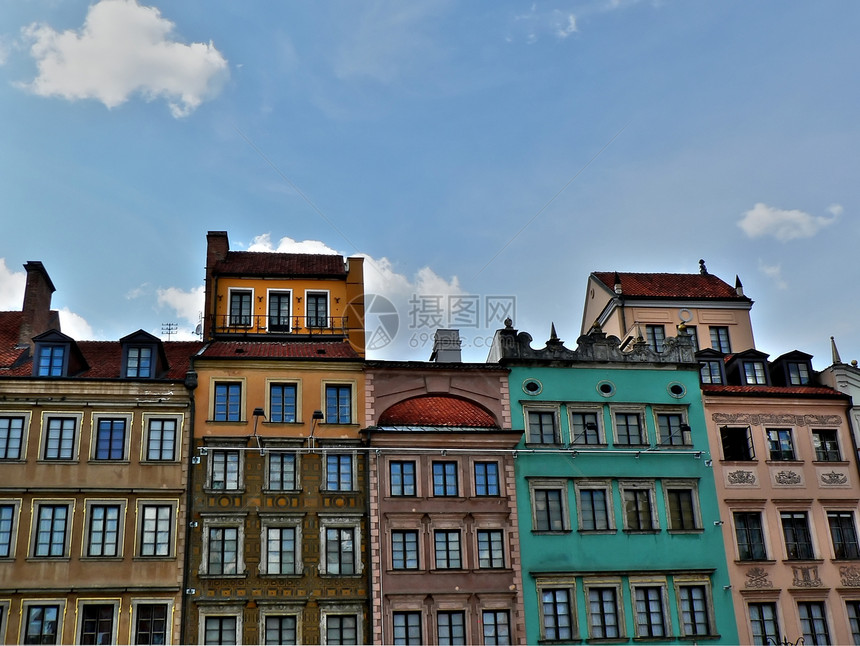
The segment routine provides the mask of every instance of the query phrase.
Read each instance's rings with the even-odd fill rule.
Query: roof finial
[[[834,365],[843,363],[839,355],[835,340],[833,336],[830,337],[831,343],[832,361]]]
[[[551,333],[550,340],[554,341],[558,340],[558,338],[556,330],[553,322],[552,321],[551,326]]]
[[[614,274],[614,289],[615,293],[620,295],[622,292],[621,280],[619,275],[617,271]]]
[[[707,269],[705,265],[705,260],[700,258],[699,262],[700,274],[703,275],[707,275],[708,273]]]

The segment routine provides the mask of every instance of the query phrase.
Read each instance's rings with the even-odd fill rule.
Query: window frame
[[[731,339],[728,326],[709,326],[709,334],[711,342],[711,348],[724,354],[731,354]]]
[[[562,443],[561,432],[558,407],[540,406],[523,406],[525,425],[525,439],[526,445],[539,446],[555,446]],[[545,441],[544,422],[540,422],[539,430],[537,436],[533,432],[532,427],[534,423],[531,418],[533,414],[539,415],[541,420],[548,415],[551,422],[550,429],[552,436],[552,441]]]
[[[831,644],[831,634],[826,601],[822,599],[811,599],[807,600],[798,600],[797,605],[802,635],[804,640],[804,644]],[[820,620],[823,624],[824,633],[822,634],[814,628],[815,632],[807,632],[805,624],[808,621],[815,622]],[[814,608],[820,609],[820,617],[804,617],[804,609],[811,610]],[[807,640],[809,634],[812,638]],[[819,635],[821,635],[821,641],[819,641]]]
[[[303,514],[275,514],[264,512],[259,514],[261,525],[261,539],[260,560],[258,566],[258,571],[261,576],[281,578],[303,576],[304,566],[302,557],[303,533]],[[270,571],[270,549],[269,533],[271,529],[293,529],[292,572]],[[278,553],[284,553],[280,549]]]
[[[155,375],[156,366],[158,358],[157,346],[153,344],[137,343],[135,344],[128,344],[123,348],[124,353],[122,371],[123,378],[128,379],[153,379]],[[148,364],[145,368],[145,374],[142,366],[143,352],[148,351],[149,355],[146,363]],[[133,352],[137,355],[133,360]]]
[[[755,386],[768,385],[770,382],[766,362],[758,359],[749,359],[740,361],[739,371],[743,384]]]
[[[475,459],[472,464],[474,487],[474,495],[481,498],[498,497],[502,495],[501,479],[500,476],[501,471],[499,461],[495,460],[479,460]]]
[[[662,577],[637,577],[631,576],[628,580],[630,591],[630,598],[633,611],[633,628],[634,638],[645,639],[671,639],[671,612],[670,608],[667,581]],[[659,625],[662,630],[662,634],[642,634],[639,628],[643,625],[640,621],[638,606],[639,601],[638,594],[640,590],[657,590],[661,620]],[[656,624],[650,621],[647,624],[649,633],[652,633]],[[649,598],[649,602],[654,600]],[[650,619],[650,610],[648,611]]]
[[[799,510],[785,509],[780,511],[780,525],[782,532],[784,549],[787,561],[793,561],[816,560],[817,549],[814,541],[815,537],[810,521],[810,516],[807,510]],[[806,535],[790,540],[789,529],[793,535],[801,528]],[[791,521],[789,527],[786,526],[786,520]]]
[[[336,643],[349,643],[362,644],[364,639],[363,608],[357,604],[327,602],[320,605],[320,643],[324,645]],[[345,642],[341,641],[333,642],[329,641],[329,617],[352,618],[355,623],[355,642]]]
[[[8,419],[8,426],[0,448],[0,463],[22,462],[26,461],[31,417],[31,411],[4,411],[0,416],[0,423]],[[17,439],[17,455],[10,457],[9,452],[10,442],[13,441],[12,434],[16,429],[12,429],[12,421],[21,419],[20,435]]]
[[[733,461],[748,462],[757,461],[752,431],[751,426],[740,426],[734,427],[726,425],[719,428],[720,436],[720,447],[722,451],[723,460],[728,461]],[[746,448],[748,452],[744,452],[745,457],[741,458],[735,457],[733,452],[731,457],[728,456],[726,440],[729,434],[740,435],[740,431],[744,433],[746,441],[746,445],[731,439],[732,452],[738,447]]]
[[[113,463],[129,461],[129,448],[132,431],[133,413],[118,413],[114,414],[98,412],[92,414],[92,423],[90,443],[90,461],[99,464],[107,462]],[[122,440],[121,455],[117,458],[114,451],[113,427],[109,431],[108,452],[107,457],[101,457],[100,452],[101,448],[102,426],[103,422],[113,423],[122,422]]]
[[[845,460],[841,450],[841,444],[839,440],[839,433],[838,429],[832,428],[812,428],[811,431],[815,462],[841,462]],[[821,436],[825,433],[833,435],[828,439]]]
[[[763,518],[763,512],[759,510],[737,509],[732,512],[732,519],[737,556],[737,560],[743,562],[770,561],[765,524]],[[758,519],[758,527],[749,527],[747,520],[754,517]],[[757,549],[761,550],[761,556],[756,556]],[[741,532],[746,540],[741,543]],[[745,558],[745,550],[749,551],[749,556]],[[739,523],[739,519],[743,519],[743,523]]]
[[[11,507],[11,516],[9,520],[9,527],[8,532],[9,536],[6,554],[0,553],[0,561],[13,561],[17,555],[19,542],[18,537],[21,509],[23,500],[20,498],[5,498],[0,500],[0,508]],[[2,516],[0,516],[0,523],[3,522]],[[6,531],[0,531],[1,536]],[[2,524],[0,524],[0,530],[2,530]],[[4,545],[0,543],[0,549]],[[2,638],[2,633],[0,633],[0,638]]]
[[[361,576],[363,572],[364,559],[361,558],[362,550],[361,516],[319,514],[320,552],[318,567],[321,576],[328,577],[348,578]],[[327,529],[350,529],[352,533],[352,572],[344,573],[330,571]],[[339,564],[338,569],[343,569]]]
[[[391,564],[390,566],[392,571],[417,571],[421,569],[421,533],[418,529],[396,527],[389,530],[389,539],[391,558]],[[414,553],[414,558],[410,558],[410,552]],[[401,556],[397,555],[401,552]]]
[[[482,643],[486,646],[507,646],[513,643],[512,639],[511,620],[511,611],[507,608],[503,608],[481,607],[481,613]],[[492,634],[488,634],[488,627],[492,629]],[[505,619],[501,622],[498,620],[501,616]],[[488,622],[488,615],[491,615],[490,620]]]
[[[391,644],[419,645],[424,643],[423,635],[422,616],[422,611],[411,609],[398,609],[391,612],[392,630],[392,639]],[[399,625],[398,619],[405,620],[403,625]],[[414,632],[417,628],[417,634]]]
[[[531,508],[532,528],[532,533],[549,534],[567,533],[571,531],[570,516],[570,509],[568,497],[568,479],[529,479],[529,492]],[[552,514],[547,510],[548,529],[539,528],[538,508],[536,495],[537,491],[560,491],[560,503],[561,527],[557,529],[552,529]]]
[[[688,419],[688,412],[686,407],[669,408],[665,407],[656,407],[652,408],[654,426],[657,438],[657,445],[661,448],[682,448],[693,448],[692,429]],[[674,441],[677,435],[669,418],[674,418],[678,418],[677,430],[680,435],[680,441]],[[662,422],[665,418],[669,423],[668,428],[664,429]],[[668,431],[668,438],[663,435]]]
[[[724,363],[717,359],[699,359],[700,368],[699,373],[700,383],[705,384],[711,384],[720,385],[725,384]]]
[[[84,634],[87,619],[85,615],[86,610],[90,608],[111,608],[111,615],[110,638],[107,643],[116,645],[118,636],[119,612],[121,604],[121,599],[92,599],[78,598],[76,601],[76,615],[77,627],[76,625],[77,644],[84,644],[89,643],[94,644],[103,643],[98,638],[101,634],[96,628],[95,641],[85,641]]]
[[[418,489],[417,464],[415,460],[406,460],[396,459],[394,460],[388,460],[389,484],[389,496],[393,498],[414,497],[418,496]],[[395,487],[395,466],[400,471],[397,475],[400,481]],[[411,468],[411,475],[405,468],[408,464]],[[406,492],[411,484],[411,494]],[[411,483],[406,481],[411,477]]]
[[[539,622],[539,633],[541,641],[552,642],[567,642],[579,639],[578,616],[576,594],[576,580],[571,576],[570,578],[537,578],[535,584],[536,588]],[[552,604],[554,611],[551,617],[555,619],[551,627],[547,625],[547,619],[546,606],[548,602],[544,601],[544,593],[553,593]],[[556,612],[559,606],[556,593],[564,592],[567,598],[566,603],[568,611],[566,615]],[[558,620],[559,617],[563,617],[568,621],[568,626],[561,626]],[[547,636],[548,627],[557,632],[556,636]],[[564,636],[559,634],[564,629],[569,630],[570,635]]]
[[[230,514],[214,514],[202,511],[201,557],[198,572],[199,577],[228,579],[243,578],[247,576],[245,557],[245,520],[248,513]],[[212,531],[236,530],[236,551],[235,561],[223,559],[226,550],[222,548],[220,560],[216,563],[215,554],[212,549],[213,537]],[[229,539],[223,534],[220,542],[224,543]],[[224,571],[235,568],[234,572]],[[213,568],[213,564],[219,566]]]
[[[857,526],[854,512],[850,510],[842,510],[828,509],[826,513],[834,560],[860,560],[860,544],[858,540]],[[837,530],[842,534],[842,538],[837,542]],[[834,527],[834,520],[838,520],[838,527]],[[846,533],[850,536],[845,539]]]
[[[437,528],[433,530],[433,566],[434,570],[461,570],[465,569],[465,556],[463,546],[462,530],[449,527],[443,528]]]
[[[455,498],[460,497],[460,484],[459,463],[454,460],[434,460],[431,464],[432,479],[433,485],[433,497]],[[437,474],[437,467],[441,467],[441,471]],[[449,474],[449,466],[453,470]],[[453,494],[451,488],[453,484]]]
[[[273,450],[267,447],[265,450],[266,454],[265,461],[265,481],[264,492],[268,493],[279,492],[296,492],[301,490],[301,463],[302,457],[300,452],[286,449],[281,449]],[[273,486],[279,482],[273,480],[272,473],[273,473],[272,464],[273,460],[277,460],[281,462],[280,471],[281,475],[280,482],[280,486]],[[289,480],[283,477],[286,472],[283,462],[288,458],[292,458],[292,478]],[[285,484],[292,484],[291,487],[282,486]]]
[[[322,490],[328,492],[334,492],[343,493],[356,491],[357,472],[356,474],[357,462],[355,452],[348,452],[338,450],[334,451],[327,451],[325,454],[324,473],[324,479],[322,485]],[[332,472],[332,460],[336,461],[336,470]],[[336,479],[331,479],[333,474]]]
[[[860,643],[860,600],[854,599],[845,599],[846,613],[849,620],[849,627],[854,643],[856,644]]]
[[[469,627],[466,610],[459,608],[445,608],[436,610],[435,617],[436,639],[435,643],[441,646],[448,644],[468,644],[472,643],[469,638]],[[452,620],[456,617],[462,618],[462,636],[451,634],[447,635],[445,639],[442,638],[442,617],[447,618],[447,622],[446,630],[451,631],[457,627]]]
[[[30,611],[34,608],[56,608],[56,613],[55,640],[52,642],[45,642],[40,640],[33,642],[38,644],[47,643],[60,644],[63,637],[67,600],[63,598],[58,599],[54,598],[38,599],[24,599],[21,603],[21,618],[19,630],[20,638],[18,643],[22,644],[31,643],[26,640],[29,634],[28,630],[31,624],[30,617]]]
[[[618,480],[619,493],[622,505],[623,531],[629,533],[652,533],[659,532],[661,528],[656,502],[656,483],[652,480]],[[649,506],[650,527],[645,528],[639,527],[631,527],[626,495],[627,491],[646,492]],[[638,509],[639,496],[636,496],[637,507]],[[641,513],[637,513],[637,517],[641,517]]]
[[[713,600],[712,587],[710,579],[702,577],[690,577],[674,576],[674,583],[678,612],[678,622],[681,638],[688,638],[716,636],[715,614]],[[707,633],[688,632],[685,621],[685,612],[683,590],[693,588],[701,588],[704,592],[704,598],[707,628]]]
[[[776,428],[765,428],[765,434],[767,442],[768,452],[768,458],[770,462],[793,462],[798,461],[797,450],[793,429],[785,427],[780,427]],[[787,437],[788,441],[787,445],[789,449],[783,448],[786,444],[785,439]],[[776,444],[774,444],[774,437],[776,437]],[[784,457],[790,453],[790,457]],[[777,446],[781,448],[773,448]]]
[[[159,464],[169,462],[173,463],[181,461],[182,455],[182,433],[184,418],[184,414],[166,415],[144,413],[142,423],[144,431],[144,437],[141,443],[141,455],[140,459],[142,463]],[[173,446],[172,457],[166,459],[164,445],[164,434],[168,431],[163,428],[157,430],[161,435],[158,441],[157,453],[162,457],[155,458],[151,457],[154,441],[152,435],[154,431],[152,427],[154,422],[172,422],[174,426],[173,431]]]
[[[331,306],[331,298],[329,290],[315,289],[306,289],[304,294],[305,302],[305,328],[310,329],[327,329],[331,328],[332,317]],[[315,299],[323,298],[325,305],[325,314],[321,317],[318,310],[318,303],[314,306],[316,310],[314,314],[310,314],[311,302],[311,296]],[[319,324],[322,318],[323,324]]]
[[[582,584],[584,597],[584,601],[587,606],[585,614],[588,633],[588,639],[622,640],[627,638],[627,627],[623,610],[625,603],[621,579],[616,578],[584,578]],[[614,592],[614,611],[615,627],[617,631],[617,635],[609,635],[605,634],[607,626],[602,623],[599,625],[594,622],[594,614],[591,610],[592,601],[591,592],[598,590],[608,590]],[[596,635],[595,632],[598,628],[603,631],[604,635]],[[605,602],[602,598],[599,603],[603,604]]]
[[[244,492],[244,452],[239,447],[220,445],[206,447],[206,479],[204,489],[207,493]],[[232,484],[230,457],[235,455],[236,461],[236,467],[235,486],[227,486]],[[215,486],[223,481],[223,486]],[[225,464],[220,464],[222,457]]]
[[[176,558],[177,522],[179,503],[178,499],[138,499],[136,508],[135,551],[135,558],[150,560],[168,560]],[[157,528],[152,532],[147,529],[146,524],[147,520],[146,513],[148,509],[160,510],[165,508],[169,510],[167,522],[168,526],[168,534],[165,541],[161,540],[163,536],[163,530],[159,529],[158,524],[163,520],[157,512],[154,519]],[[145,547],[151,543],[145,540],[148,533],[152,533],[155,539],[151,544],[153,545],[153,554],[144,554]],[[163,554],[158,553],[159,547],[166,543],[167,553]]]
[[[222,379],[213,379],[211,383],[210,416],[208,421],[222,423],[245,423],[246,397],[246,384],[243,378]],[[238,399],[234,403],[232,391],[234,388],[238,389]],[[223,412],[219,411],[223,405]],[[221,394],[222,388],[226,390]]]
[[[809,362],[805,361],[787,361],[785,367],[787,385],[794,386],[810,385],[812,372]]]
[[[81,546],[81,560],[121,560],[124,555],[126,513],[127,499],[108,499],[85,499],[84,539]],[[114,532],[116,536],[113,542],[115,554],[92,554],[93,548],[93,524],[96,519],[93,511],[98,508],[117,508],[116,528]],[[102,530],[101,534],[106,534],[106,530]],[[106,540],[102,540],[103,545]]]
[[[322,384],[322,399],[324,410],[324,423],[330,425],[350,425],[355,423],[356,407],[356,386],[355,382],[347,382],[327,381]],[[346,402],[348,405],[347,418],[344,420],[343,410],[344,404],[341,391],[343,389],[348,389],[348,395]],[[331,410],[329,392],[336,389],[336,394],[334,403],[336,412],[334,416],[330,415]]]
[[[73,528],[75,501],[71,500],[51,499],[34,499],[32,505],[30,549],[29,558],[43,560],[67,560],[70,556],[70,545]],[[58,554],[52,553],[55,545],[54,534],[58,531],[53,524],[55,519],[51,518],[50,541],[48,545],[48,554],[38,552],[41,544],[39,540],[40,528],[42,521],[42,509],[57,509],[64,508],[66,511],[62,526],[63,540],[62,553]]]
[[[594,534],[612,534],[616,533],[615,517],[613,504],[611,480],[595,480],[575,479],[574,486],[576,495],[578,531],[583,533]],[[597,519],[592,504],[586,504],[581,493],[586,492],[601,491],[603,495],[603,499],[606,527],[598,527]],[[584,510],[590,510],[594,516],[595,528],[585,528],[586,515]]]
[[[45,342],[36,342],[36,347],[34,352],[33,367],[33,376],[45,378],[48,377],[64,377],[68,376],[68,370],[71,351],[71,343]],[[48,356],[47,367],[44,364],[43,357],[47,352]],[[60,359],[57,363],[55,355],[59,351],[61,354]]]
[[[293,291],[290,289],[267,289],[266,304],[266,314],[267,330],[270,332],[286,332],[288,333],[292,331],[293,301]],[[273,297],[277,300],[280,306],[285,296],[288,304],[288,312],[286,315],[286,325],[283,324],[283,316],[279,306],[277,315],[272,315]],[[273,317],[279,322],[273,324]]]
[[[665,325],[661,324],[645,324],[645,340],[651,350],[662,354],[666,337]]]
[[[172,644],[173,630],[173,616],[174,606],[172,598],[136,598],[131,600],[131,606],[130,643],[141,643],[139,625],[141,619],[140,614],[141,608],[161,606],[165,608],[164,627],[163,635],[164,639],[163,644],[168,645]],[[162,634],[154,630],[148,630],[149,634]],[[148,621],[154,621],[150,617]],[[151,639],[148,643],[154,643]]]
[[[297,381],[291,380],[275,380],[273,379],[266,382],[266,390],[268,417],[264,422],[268,424],[292,424],[301,422],[300,409],[301,411],[300,385]],[[287,389],[292,389],[292,408],[291,415],[287,405],[286,391]],[[280,412],[276,413],[275,402],[275,395],[277,389],[281,392]]]
[[[230,619],[234,620],[234,638],[232,642],[228,640],[226,643],[238,644],[242,642],[242,638],[244,626],[243,619],[243,614],[244,604],[211,605],[207,604],[206,605],[200,604],[198,615],[198,637],[199,643],[204,644],[221,643],[220,639],[216,642],[212,642],[208,641],[207,632],[207,624],[209,619],[217,620]],[[219,631],[219,635],[224,631]]]
[[[769,600],[763,600],[759,601],[749,601],[746,605],[750,631],[754,643],[761,644],[779,643],[781,634],[779,616],[779,606],[775,601]],[[767,607],[772,613],[772,618],[765,617],[762,610]],[[769,624],[773,631],[772,635],[769,629]],[[761,627],[760,631],[756,629],[757,625]],[[756,608],[756,614],[752,611]],[[768,640],[773,639],[773,642]]]
[[[475,565],[477,569],[484,570],[502,570],[507,568],[506,531],[502,528],[498,528],[480,527],[475,529]],[[488,544],[487,557],[482,557],[482,542]],[[493,546],[497,540],[498,546],[498,550]]]
[[[68,413],[42,412],[42,436],[40,440],[40,453],[39,462],[62,463],[78,462],[79,458],[79,450],[83,413]],[[57,447],[57,457],[49,457],[48,451],[51,438],[51,420],[72,420],[72,436],[69,456],[65,458],[63,447],[65,429],[60,429],[60,436]]]
[[[246,287],[228,287],[227,319],[229,328],[248,328],[253,327],[254,319],[254,306],[255,302],[254,289]],[[244,298],[247,297],[247,313],[245,313],[245,305]],[[236,304],[237,296],[238,298],[238,314],[235,310],[237,309]]]
[[[298,644],[302,642],[302,614],[301,605],[294,603],[289,603],[258,601],[259,613],[259,621],[258,634],[260,638],[258,641],[262,644],[278,644],[291,643],[280,639],[272,642],[268,641],[267,633],[268,631],[267,624],[269,618],[275,618],[284,619],[291,618],[295,624],[294,629],[296,637],[293,643]]]
[[[628,447],[637,448],[649,446],[649,438],[644,407],[638,407],[634,408],[626,407],[611,407],[611,415],[613,431],[613,443],[615,447]],[[622,415],[626,417],[635,416],[638,422],[640,442],[625,442],[621,441],[619,418]],[[625,427],[629,427],[628,420],[625,420]],[[629,437],[629,433],[624,434]]]
[[[603,421],[602,407],[597,406],[591,407],[577,404],[576,406],[567,406],[567,413],[571,446],[606,446],[607,444]],[[590,415],[594,417],[596,441],[590,441],[589,433],[592,430],[587,427],[590,422],[582,422],[582,432],[577,433],[580,424],[574,421],[575,415]],[[581,437],[583,441],[577,441]]]
[[[704,528],[702,523],[697,480],[673,479],[663,479],[661,482],[664,498],[667,521],[667,531],[673,534],[698,533],[703,532]],[[691,515],[692,527],[673,527],[673,501],[671,495],[671,491],[685,491],[690,493]]]

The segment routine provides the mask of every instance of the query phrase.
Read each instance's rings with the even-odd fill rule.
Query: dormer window
[[[700,362],[701,369],[700,372],[701,383],[706,384],[723,384],[722,367],[722,362],[718,360],[708,360]]]
[[[744,361],[742,365],[744,378],[746,385],[766,385],[767,383],[766,368],[764,362],[760,361]]]
[[[56,330],[52,330],[33,337],[35,347],[32,374],[39,377],[63,377],[78,374],[89,367],[74,340],[70,337]]]
[[[66,371],[67,345],[52,345],[45,344],[38,347],[37,355],[36,376],[64,376]]]
[[[808,364],[805,362],[788,362],[786,366],[790,385],[807,385],[810,381],[810,373]]]
[[[126,362],[125,377],[132,378],[151,378],[153,367],[153,351],[152,347],[146,346],[133,346],[128,348]]]

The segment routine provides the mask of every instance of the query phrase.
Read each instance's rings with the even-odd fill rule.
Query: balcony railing
[[[262,315],[221,315],[216,318],[214,329],[215,334],[258,335],[329,335],[346,335],[348,330],[346,317],[293,316],[289,317],[274,317]]]

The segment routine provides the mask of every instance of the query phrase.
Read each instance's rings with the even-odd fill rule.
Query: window
[[[858,548],[858,541],[854,517],[853,513],[848,511],[831,511],[827,513],[834,550],[834,557],[837,559],[860,559],[860,548]]]
[[[240,452],[236,450],[209,450],[210,458],[210,489],[215,490],[226,490],[235,491],[240,489]]]
[[[241,383],[216,382],[215,386],[214,421],[241,421],[241,395],[242,387]]]
[[[437,569],[462,569],[461,544],[460,530],[436,530],[434,533],[435,555],[435,565]]]
[[[353,527],[324,527],[325,543],[325,573],[332,575],[351,575],[356,574],[356,555],[355,536],[357,529]]]
[[[265,644],[297,644],[297,617],[294,615],[266,615],[264,621],[264,632]]]
[[[45,557],[50,558],[66,556],[66,544],[70,506],[66,504],[39,504],[37,508],[37,523],[35,529],[35,535],[33,556],[38,557]]]
[[[788,362],[787,365],[788,379],[790,385],[807,385],[810,381],[809,365],[804,362]]]
[[[690,338],[692,347],[694,351],[698,351],[700,349],[699,344],[698,335],[696,326],[692,325],[686,325],[685,328],[687,333]]]
[[[679,595],[679,607],[681,618],[682,636],[702,636],[711,634],[711,615],[707,587],[703,585],[679,585],[678,589]]]
[[[325,614],[325,644],[358,644],[358,619],[356,615],[352,614],[347,615],[331,614]]]
[[[553,411],[539,411],[533,410],[528,412],[527,416],[528,422],[528,442],[538,444],[554,444],[559,442],[557,427],[558,429],[556,413]]]
[[[239,537],[240,531],[238,527],[209,527],[207,534],[208,558],[206,562],[206,574],[213,575],[238,575],[239,553]]]
[[[26,621],[24,631],[24,644],[57,644],[59,635],[59,622],[61,615],[61,606],[52,604],[45,605],[37,604],[26,605]]]
[[[831,643],[826,618],[824,602],[798,602],[798,608],[801,622],[804,644],[809,645],[825,645]]]
[[[577,481],[575,485],[577,493],[579,520],[579,530],[588,532],[607,531],[614,529],[612,516],[609,511],[610,491],[608,482]]]
[[[573,620],[572,596],[570,588],[542,588],[540,592],[542,620],[541,637],[546,640],[553,641],[569,640],[573,639]]]
[[[781,636],[777,616],[776,604],[771,602],[763,602],[761,603],[750,603],[749,606],[750,625],[754,643],[758,645],[778,644]]]
[[[846,607],[848,615],[852,637],[853,644],[860,644],[860,601],[850,600],[852,601],[846,601]]]
[[[270,291],[269,296],[268,319],[268,329],[275,332],[282,331],[290,331],[290,325],[291,292],[278,292]]]
[[[505,567],[504,546],[504,532],[501,530],[477,530],[477,536],[478,558],[478,567],[484,569],[499,569]]]
[[[16,514],[16,504],[10,504],[4,503],[0,505],[0,558],[11,558],[14,554],[14,547],[16,543],[15,536]]]
[[[723,459],[730,461],[751,461],[755,459],[755,453],[752,438],[749,427],[720,427],[720,435],[723,452]]]
[[[252,305],[253,295],[251,290],[230,290],[230,305],[229,326],[234,327],[238,326],[245,327],[250,327],[252,318]]]
[[[718,360],[705,360],[700,362],[700,379],[702,384],[723,384],[722,367],[722,362]]]
[[[566,509],[566,489],[559,487],[548,487],[541,486],[532,488],[532,501],[533,527],[534,531],[565,531],[568,527]]]
[[[327,293],[321,293],[309,292],[306,294],[307,308],[307,327],[312,328],[324,328],[328,327],[328,297]]]
[[[736,512],[733,514],[738,551],[738,560],[745,561],[767,560],[767,556],[765,546],[761,514],[760,512]]]
[[[673,531],[683,531],[700,530],[702,527],[699,519],[697,493],[695,486],[689,485],[685,486],[664,481],[664,487],[667,501],[668,519],[668,530]]]
[[[52,417],[47,419],[47,433],[44,451],[44,460],[70,460],[74,459],[77,417]]]
[[[177,435],[177,420],[172,418],[152,418],[148,420],[148,426],[146,442],[146,461],[174,461],[176,457]]]
[[[22,458],[22,444],[24,435],[23,433],[25,417],[0,417],[0,460],[18,460]]]
[[[168,644],[168,603],[140,603],[135,605],[135,617],[133,627],[135,644]]]
[[[729,331],[728,327],[716,326],[712,326],[708,329],[710,330],[711,344],[712,348],[724,354],[728,354],[732,352],[729,336]]]
[[[770,456],[770,460],[777,461],[791,461],[795,460],[795,453],[790,429],[767,429],[767,434]]]
[[[662,586],[650,586],[644,585],[634,587],[634,595],[636,619],[636,637],[647,638],[665,637],[667,633],[666,626],[666,615],[664,601],[664,590]]]
[[[414,461],[393,461],[389,463],[390,483],[390,495],[394,497],[416,496],[416,465]]]
[[[814,559],[814,554],[807,515],[805,512],[782,512],[781,519],[786,548],[787,559],[791,560]]]
[[[500,496],[499,475],[498,462],[477,462],[474,464],[475,482],[475,490],[476,496]]]
[[[745,383],[748,385],[767,385],[767,380],[766,371],[764,362],[758,361],[743,361],[742,365]]]
[[[571,411],[570,416],[571,444],[580,445],[598,445],[603,443],[598,424],[598,417],[596,412],[579,412]]]
[[[621,628],[619,624],[618,593],[616,587],[588,587],[588,601],[589,637],[594,639],[609,638],[617,638],[621,636]]]
[[[417,645],[422,643],[421,624],[421,612],[393,612],[393,644],[410,645]]]
[[[153,375],[153,350],[151,346],[131,346],[127,348],[125,377],[130,378],[151,378]]]
[[[511,644],[510,623],[510,613],[506,610],[482,610],[483,642],[486,646],[494,645],[505,646]]]
[[[114,634],[114,618],[115,606],[111,604],[82,604],[80,644],[108,644],[115,643]]]
[[[265,573],[271,575],[290,575],[299,573],[297,566],[297,556],[300,543],[297,539],[297,526],[292,526],[264,526],[266,567]]]
[[[237,618],[233,616],[206,616],[204,623],[204,644],[238,644]]]
[[[690,426],[686,423],[684,414],[678,413],[658,413],[656,417],[659,434],[659,443],[663,446],[692,446],[691,431]]]
[[[331,491],[351,491],[354,489],[353,484],[353,459],[351,454],[328,454],[326,457],[326,490]]]
[[[842,461],[837,435],[836,429],[820,429],[812,431],[813,444],[815,451],[815,461]]]
[[[268,455],[268,489],[279,491],[289,491],[298,489],[296,463],[296,454],[291,452],[270,452]]]
[[[87,557],[116,557],[121,555],[122,506],[118,504],[93,504],[89,506]]]
[[[433,462],[432,466],[433,470],[433,486],[434,496],[449,497],[456,497],[458,493],[457,462]]]
[[[392,568],[396,570],[417,570],[419,566],[418,532],[413,530],[395,530],[391,532]]]
[[[270,385],[270,408],[268,421],[272,423],[292,423],[296,422],[297,402],[297,384],[293,383],[282,384],[280,383],[274,383]]]
[[[665,339],[665,329],[663,325],[646,325],[645,327],[646,341],[651,349],[656,352],[662,352]]]
[[[100,418],[98,422],[96,433],[96,444],[94,452],[94,460],[123,460],[125,457],[126,419],[110,419]]]
[[[170,504],[143,504],[140,508],[140,555],[146,557],[169,557],[172,553],[172,534],[174,506]]]
[[[352,390],[350,385],[326,385],[325,391],[326,395],[326,407],[325,422],[329,424],[348,424],[352,423],[352,399],[351,401]]]
[[[466,644],[465,624],[465,613],[461,611],[446,611],[437,613],[437,641],[440,646],[447,645],[462,645]]]
[[[65,370],[65,364],[67,345],[55,345],[39,344],[36,376],[64,376]]]
[[[653,483],[625,483],[620,486],[624,508],[625,531],[654,531],[658,528],[653,501]]]
[[[616,442],[620,445],[644,445],[646,441],[641,422],[641,418],[639,413],[616,412],[615,416],[616,432]]]

